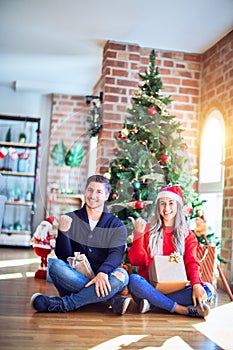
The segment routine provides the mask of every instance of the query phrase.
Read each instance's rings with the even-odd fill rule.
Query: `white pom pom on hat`
[[[180,187],[181,186],[175,185],[171,186],[167,186],[161,189],[158,194],[157,199],[157,200],[161,198],[171,198],[177,200],[183,207],[184,202],[184,198],[183,193]]]

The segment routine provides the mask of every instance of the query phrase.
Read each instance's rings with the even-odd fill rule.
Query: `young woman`
[[[134,300],[139,306],[139,312],[144,313],[150,310],[162,309],[167,311],[173,313],[196,317],[204,317],[208,315],[210,308],[206,303],[212,300],[214,289],[210,283],[204,283],[201,279],[200,265],[196,255],[198,242],[194,233],[187,228],[185,216],[182,209],[184,202],[183,194],[180,186],[170,186],[162,189],[158,194],[155,209],[154,218],[150,224],[146,223],[142,218],[135,220],[131,217],[134,227],[134,238],[132,246],[129,250],[129,258],[132,265],[139,267],[138,274],[134,274],[130,275],[129,286],[129,290]],[[179,291],[165,295],[158,291],[150,284],[149,277],[149,271],[154,255],[168,255],[176,252],[183,256],[187,277],[191,284]]]

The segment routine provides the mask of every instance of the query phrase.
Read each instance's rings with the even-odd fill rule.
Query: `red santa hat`
[[[51,216],[47,218],[42,221],[41,224],[45,224],[48,225],[49,229],[52,230],[52,226],[54,221],[54,217],[52,216]]]
[[[184,201],[184,197],[181,189],[180,186],[176,185],[172,186],[168,186],[161,189],[158,194],[157,199],[165,197],[166,198],[171,198],[177,200],[183,207]]]

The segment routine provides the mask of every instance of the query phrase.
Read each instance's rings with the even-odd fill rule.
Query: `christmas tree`
[[[127,218],[131,215],[135,218],[141,216],[149,220],[154,208],[154,204],[159,189],[166,185],[180,185],[184,193],[186,203],[190,202],[193,193],[192,186],[194,181],[187,151],[187,146],[181,135],[183,130],[180,122],[168,112],[167,106],[172,103],[170,96],[162,96],[163,85],[159,73],[159,69],[156,65],[156,59],[155,52],[153,49],[150,54],[150,61],[147,70],[143,73],[138,73],[141,81],[138,87],[139,88],[132,98],[132,104],[127,110],[127,115],[122,129],[116,138],[117,144],[117,150],[114,158],[110,163],[109,169],[105,176],[109,178],[112,188],[108,204],[112,212],[128,225],[129,235],[132,230],[131,221]]]

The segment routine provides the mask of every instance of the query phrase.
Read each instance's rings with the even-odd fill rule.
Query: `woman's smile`
[[[169,226],[173,224],[175,216],[177,212],[177,204],[176,200],[173,199],[168,197],[169,198],[165,197],[159,199],[160,210],[160,214],[163,218],[164,223],[166,226],[170,225]]]

